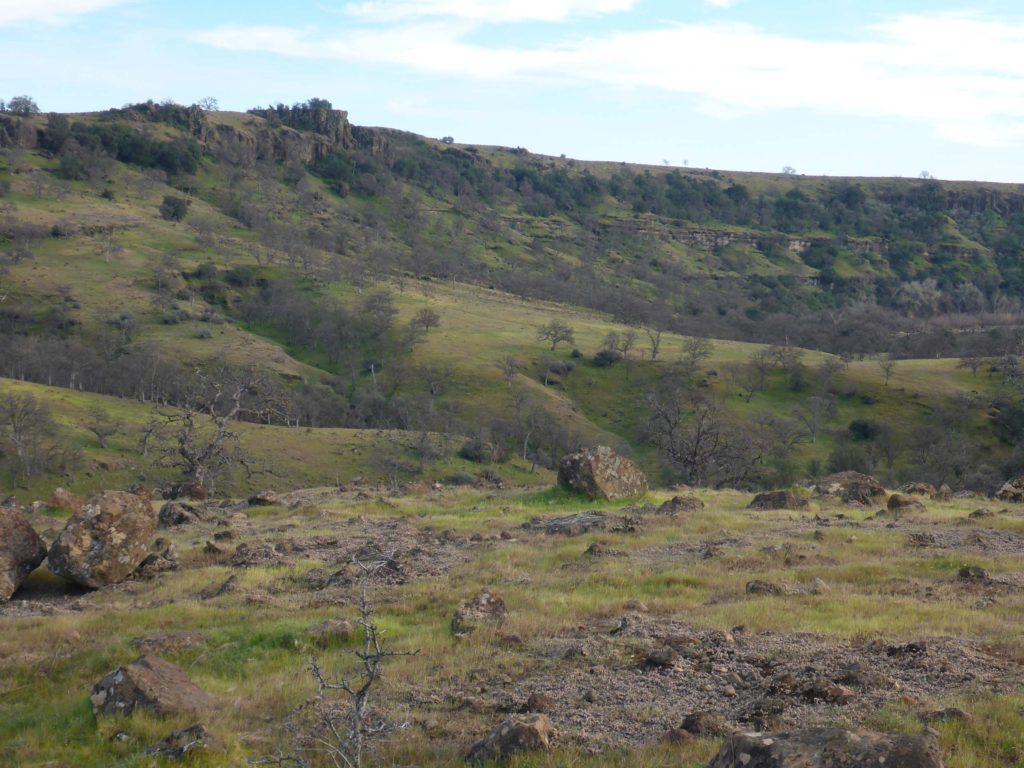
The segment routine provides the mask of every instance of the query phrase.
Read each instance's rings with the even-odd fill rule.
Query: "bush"
[[[481,464],[487,464],[492,462],[494,458],[494,448],[491,444],[481,440],[473,439],[465,443],[459,450],[459,456],[468,461]]]
[[[864,419],[858,419],[851,422],[848,426],[848,430],[851,436],[854,440],[865,441],[870,441],[876,438],[882,433],[883,429],[882,425],[876,422]]]
[[[571,358],[576,359],[583,359],[583,353],[578,349],[574,348],[571,352]]]
[[[474,474],[466,472],[457,472],[448,479],[449,483],[456,486],[470,486],[474,485],[478,482],[478,478]]]
[[[850,470],[860,472],[864,474],[870,474],[872,470],[871,463],[863,446],[847,443],[836,447],[828,457],[827,466],[828,472],[832,473]]]
[[[172,221],[182,221],[187,213],[190,202],[184,198],[169,195],[165,196],[159,210],[162,218]]]
[[[611,366],[621,361],[623,357],[621,353],[615,350],[607,349],[603,349],[595,354],[593,361],[594,365],[601,368]]]

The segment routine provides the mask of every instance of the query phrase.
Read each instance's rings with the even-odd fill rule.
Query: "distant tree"
[[[518,359],[511,355],[507,355],[500,359],[497,364],[508,387],[511,388],[514,381],[522,365]]]
[[[646,328],[645,332],[650,343],[650,354],[652,362],[656,360],[660,351],[662,336],[662,332],[660,329],[652,328]]]
[[[214,112],[219,110],[219,104],[217,99],[213,97],[206,97],[199,100],[196,104],[205,112]]]
[[[575,342],[574,331],[570,326],[558,320],[552,320],[548,323],[537,328],[537,340],[550,342],[552,351],[555,350],[559,343],[567,343],[571,344]]]
[[[680,357],[680,361],[686,368],[695,373],[699,366],[713,354],[713,343],[708,339],[704,337],[694,336],[684,340]]]
[[[25,95],[12,97],[7,104],[7,111],[20,116],[30,116],[40,114],[40,108],[32,97]]]
[[[445,144],[454,144],[454,138],[451,136],[446,136],[442,137],[441,142]]]
[[[882,372],[884,380],[884,385],[888,386],[894,371],[897,365],[897,360],[891,353],[878,360],[878,364]]]
[[[162,218],[171,221],[180,221],[184,219],[187,213],[190,203],[188,199],[170,195],[164,197],[159,210]]]
[[[101,448],[107,449],[109,438],[118,434],[123,430],[124,426],[123,422],[110,416],[103,407],[97,406],[90,410],[88,418],[85,424],[86,428],[95,435]]]
[[[971,355],[960,359],[957,366],[959,368],[970,370],[972,377],[976,377],[978,371],[985,363],[985,358],[979,356]]]
[[[809,438],[812,443],[816,442],[816,436],[824,420],[836,414],[836,401],[834,396],[828,395],[812,395],[792,409],[791,413],[804,427]]]
[[[137,323],[134,314],[128,310],[124,310],[110,318],[109,323],[120,331],[123,343],[130,342],[133,335],[136,329]]]
[[[786,175],[792,175],[796,174],[796,170],[793,166],[783,166],[782,173]]]
[[[416,330],[426,333],[431,328],[439,327],[441,322],[441,315],[433,309],[427,308],[423,308],[418,310],[410,321],[410,327]]]
[[[5,391],[0,397],[0,461],[7,465],[12,486],[23,485],[27,486],[33,477],[48,468],[55,446],[54,442],[59,432],[48,407],[31,395]]]

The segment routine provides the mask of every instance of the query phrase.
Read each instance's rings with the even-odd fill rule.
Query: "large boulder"
[[[808,507],[808,501],[788,491],[776,490],[757,494],[746,508],[752,510],[770,510],[800,509]]]
[[[157,516],[147,495],[119,491],[105,491],[90,499],[80,511],[74,514],[49,551],[49,567],[52,572],[90,588],[96,588],[120,582],[136,570],[149,553],[150,544],[157,527]]]
[[[127,665],[120,667],[104,677],[94,687],[90,696],[96,715],[131,714],[136,708],[148,710],[160,715],[188,712],[197,712],[210,706],[210,698],[203,690],[196,686],[181,668],[156,656],[146,655]]]
[[[904,512],[921,512],[925,511],[925,507],[917,497],[907,494],[894,493],[889,499],[887,503],[887,508],[889,512],[894,513],[898,515]]]
[[[895,768],[944,768],[937,740],[931,732],[920,735],[888,734],[860,731],[855,732],[836,728],[813,728],[797,732],[775,734],[739,733],[729,736],[707,768],[878,768],[883,765]]]
[[[598,446],[567,455],[559,462],[558,481],[561,486],[582,492],[592,499],[621,499],[644,494],[649,489],[646,475],[629,459],[619,455],[608,446]]]
[[[885,495],[886,491],[883,485],[872,476],[853,471],[843,471],[826,476],[814,484],[814,491],[820,495],[839,497],[843,502],[869,505],[873,503],[873,499]]]
[[[937,489],[932,484],[924,482],[908,482],[900,486],[897,490],[900,493],[908,495],[924,496],[930,498],[934,498],[938,493]]]
[[[517,715],[506,720],[487,736],[473,745],[467,757],[470,763],[479,763],[503,760],[518,752],[548,750],[554,730],[550,720],[546,714]]]
[[[0,602],[9,599],[31,572],[40,565],[46,556],[46,548],[44,543],[26,519],[20,510],[14,507],[0,507]]]

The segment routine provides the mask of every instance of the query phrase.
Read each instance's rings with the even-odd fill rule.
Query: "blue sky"
[[[212,95],[223,109],[242,110],[260,104],[328,98],[357,124],[401,128],[432,136],[453,135],[459,142],[521,146],[535,152],[593,159],[770,171],[789,165],[806,174],[914,176],[925,170],[938,177],[1024,183],[1024,7],[1017,1],[962,3],[918,0],[805,2],[728,0],[321,0],[315,2],[175,0],[0,0],[0,98],[30,93],[45,111],[90,111],[152,98],[188,103]]]

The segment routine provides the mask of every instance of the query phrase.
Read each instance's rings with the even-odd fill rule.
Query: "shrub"
[[[159,209],[161,217],[166,220],[175,221],[179,221],[183,220],[187,212],[190,203],[187,199],[178,197],[172,195],[164,196],[163,201]]]
[[[601,368],[610,366],[622,360],[622,354],[616,350],[606,349],[602,349],[595,354],[593,361],[594,365]]]
[[[848,426],[848,430],[852,438],[856,440],[865,441],[875,440],[883,431],[882,425],[876,422],[864,419],[858,419],[850,422]]]
[[[494,458],[494,447],[489,443],[478,439],[474,439],[466,442],[460,449],[459,456],[468,461],[481,464],[487,464],[492,462]]]

